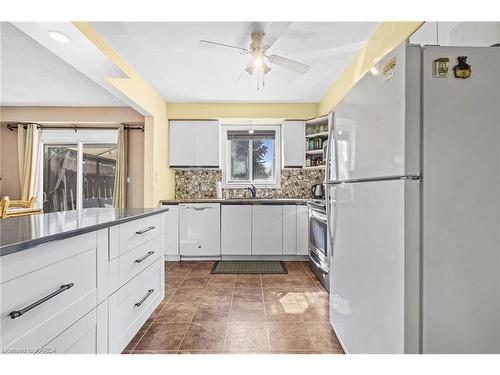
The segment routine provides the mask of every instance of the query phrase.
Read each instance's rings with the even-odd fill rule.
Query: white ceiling
[[[1,81],[0,98],[0,104],[6,106],[124,106],[125,104],[79,71],[43,46],[9,23],[3,22],[0,25],[0,65],[1,69],[0,76]],[[44,32],[44,37],[49,37]]]
[[[159,91],[165,100],[172,102],[318,102],[327,89],[349,63],[354,55],[374,31],[379,23],[368,22],[293,22],[269,51],[308,64],[312,68],[302,76],[273,65],[273,71],[267,76],[265,89],[256,90],[256,79],[246,75],[236,86],[236,82],[248,60],[248,56],[211,49],[199,48],[198,40],[205,39],[249,48],[250,33],[257,29],[265,31],[270,23],[263,22],[93,22],[94,26],[112,45],[119,53],[123,55],[148,82]]]

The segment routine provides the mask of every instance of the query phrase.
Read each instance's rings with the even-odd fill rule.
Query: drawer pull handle
[[[11,319],[14,319],[19,317],[23,315],[27,312],[36,307],[56,296],[61,293],[73,287],[75,283],[71,283],[67,284],[61,285],[59,289],[40,299],[26,307],[22,309],[13,311],[9,313]]]
[[[140,263],[155,253],[155,251],[149,251],[148,253],[141,258],[135,260],[135,263]]]
[[[155,229],[155,226],[150,226],[146,228],[135,232],[136,234],[140,235],[145,233],[151,230]]]
[[[136,308],[137,307],[140,307],[145,301],[155,290],[156,289],[149,289],[147,293],[139,302],[135,303]]]

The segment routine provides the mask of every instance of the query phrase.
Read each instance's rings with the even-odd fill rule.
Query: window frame
[[[223,123],[221,132],[222,180],[222,188],[245,188],[252,184],[257,187],[262,188],[276,189],[280,187],[281,169],[281,126],[279,125],[260,124],[252,125],[224,125]],[[230,156],[229,143],[227,137],[228,131],[247,131],[251,129],[258,131],[275,131],[274,146],[274,160],[273,177],[272,181],[255,180],[243,181],[229,181],[230,161]],[[250,162],[249,164],[250,176],[253,176],[253,152],[250,152]]]

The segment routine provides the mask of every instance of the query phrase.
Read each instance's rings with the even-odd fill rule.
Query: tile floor
[[[328,306],[328,294],[311,271],[307,262],[286,262],[289,273],[280,275],[214,275],[210,274],[214,262],[166,262],[166,297],[122,353],[192,354],[253,353],[328,354],[343,353],[339,343],[329,323]]]

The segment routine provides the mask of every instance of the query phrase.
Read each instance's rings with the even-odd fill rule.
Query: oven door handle
[[[323,214],[320,214],[316,212],[313,210],[309,210],[309,217],[310,219],[314,219],[324,223],[327,223],[327,216]]]
[[[314,259],[315,258],[314,254],[310,252],[310,256],[309,257],[311,261],[315,266],[317,268],[323,273],[326,274],[330,273],[329,272],[327,269]]]

